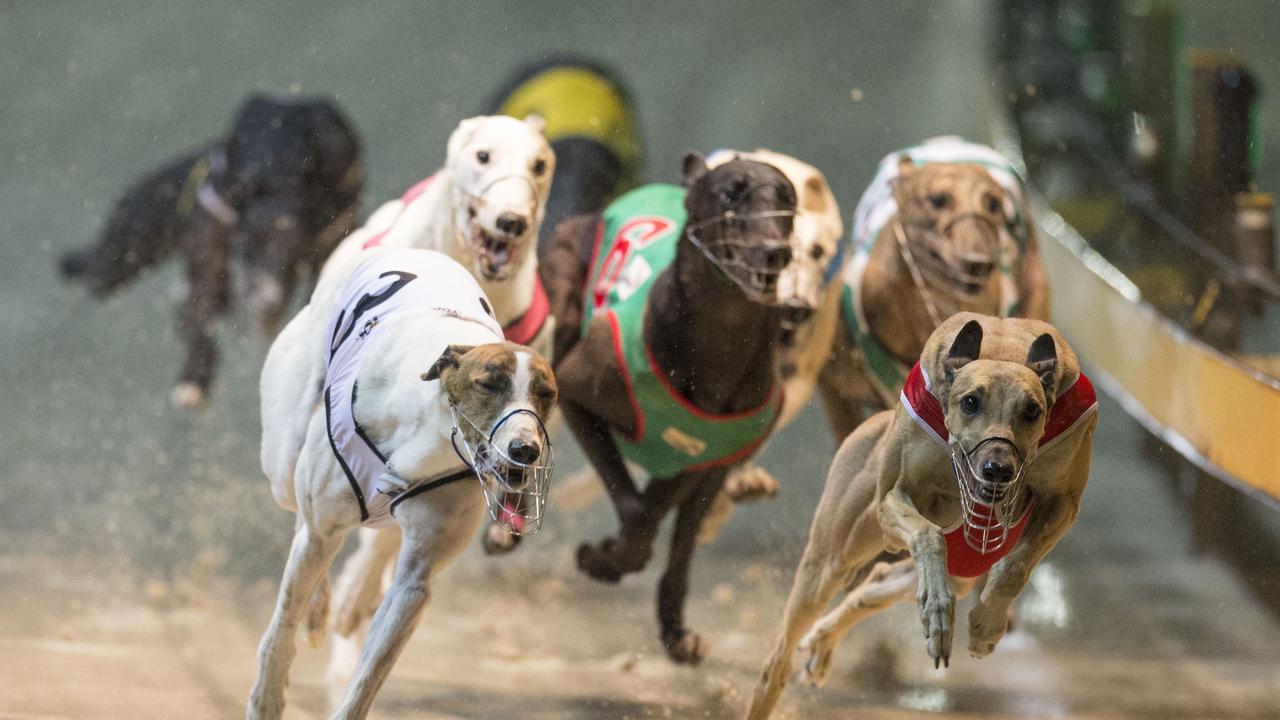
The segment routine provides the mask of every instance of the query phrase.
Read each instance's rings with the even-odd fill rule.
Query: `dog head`
[[[232,213],[212,220],[226,224],[231,216],[229,271],[232,301],[255,331],[270,336],[278,326],[301,269],[318,267],[333,247],[321,247],[316,236],[342,213],[354,208],[364,179],[356,135],[332,104],[323,100],[254,96],[240,108],[230,133],[209,168],[209,184]]]
[[[1057,395],[1061,376],[1057,343],[1053,333],[1043,332],[1023,347],[1025,354],[1020,360],[995,359],[983,356],[984,325],[977,319],[967,319],[957,332],[954,322],[948,321],[945,332],[953,338],[934,366],[942,370],[932,389],[942,403],[952,447],[959,450],[986,496],[977,499],[990,504],[1000,487],[1022,476],[1025,468],[1035,459],[1049,411]],[[945,343],[934,343],[935,352]]]
[[[931,275],[935,286],[949,287],[965,295],[974,295],[987,288],[999,261],[1001,231],[1012,218],[1014,211],[1002,187],[979,165],[964,163],[929,163],[918,167],[907,155],[899,157],[898,176],[894,179],[893,191],[898,210],[897,214],[909,248],[924,273]]]
[[[542,221],[555,167],[555,156],[544,134],[545,123],[539,116],[531,115],[522,120],[501,116],[481,116],[463,120],[450,136],[445,167],[452,181],[454,226],[472,259],[472,271],[486,280],[501,280],[511,276],[533,249]]]
[[[787,308],[789,318],[794,324],[805,321],[822,302],[824,292],[838,262],[840,240],[843,233],[843,224],[836,200],[823,174],[814,167],[790,156],[764,149],[758,149],[753,152],[718,151],[707,158],[707,165],[713,168],[737,158],[768,164],[780,170],[789,180],[798,195],[791,239],[792,260],[779,275],[777,285],[778,298]]]
[[[480,449],[481,453],[496,451],[489,459],[505,457],[523,465],[534,465],[550,450],[544,421],[550,414],[557,399],[557,386],[550,364],[541,355],[526,347],[507,342],[473,346],[450,345],[421,378],[425,381],[440,381],[451,405],[463,420],[458,426],[469,446]],[[498,462],[496,470],[518,490],[527,480],[512,467]]]
[[[684,158],[683,179],[687,192],[685,203],[688,216],[685,245],[691,245],[703,254],[711,264],[741,288],[750,300],[769,305],[779,305],[778,279],[792,260],[791,240],[797,204],[795,187],[779,169],[765,163],[736,158],[710,169],[701,154],[692,151]]]

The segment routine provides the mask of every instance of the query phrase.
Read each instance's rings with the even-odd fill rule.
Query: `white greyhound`
[[[277,503],[297,512],[297,526],[272,620],[258,650],[259,669],[246,709],[249,720],[280,718],[299,625],[309,613],[313,628],[323,628],[328,599],[327,570],[349,531],[356,527],[399,527],[404,540],[393,582],[373,619],[367,644],[335,718],[363,718],[427,604],[429,580],[461,553],[481,521],[487,500],[491,511],[513,492],[534,497],[539,510],[554,460],[543,419],[551,412],[557,395],[550,363],[529,348],[505,341],[483,291],[465,269],[444,255],[426,250],[379,248],[361,252],[351,277],[323,276],[311,300],[271,346],[261,376],[262,461]],[[308,406],[297,401],[319,386],[323,396]]]

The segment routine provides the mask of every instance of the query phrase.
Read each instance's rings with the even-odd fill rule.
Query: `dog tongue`
[[[503,521],[507,523],[516,533],[523,533],[525,523],[523,517],[515,512],[514,506],[509,503],[504,503],[501,513]]]

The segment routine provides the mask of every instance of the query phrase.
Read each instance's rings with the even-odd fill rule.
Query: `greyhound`
[[[1089,473],[1097,406],[1095,393],[1070,347],[1053,327],[1041,321],[995,318],[960,312],[932,332],[919,362],[911,369],[896,409],[875,414],[844,442],[834,458],[784,612],[781,633],[772,648],[746,717],[763,720],[770,715],[788,678],[797,645],[810,655],[804,671],[811,684],[824,683],[835,645],[858,621],[915,594],[929,654],[936,666],[950,662],[956,597],[978,585],[979,599],[969,616],[969,651],[977,658],[989,654],[1007,630],[1011,607],[1039,561],[1056,545],[1076,519]],[[910,557],[890,563],[876,562],[879,552],[908,550]],[[853,587],[831,612],[823,613],[841,588]]]
[[[920,355],[929,336],[945,318],[961,310],[1002,317],[1048,318],[1049,284],[1039,255],[1022,180],[1007,159],[990,148],[948,135],[885,156],[854,212],[853,251],[841,273],[838,304],[842,327],[835,335],[831,358],[817,379],[831,428],[838,442],[855,429],[868,407],[876,410],[893,407],[908,370]]]
[[[248,718],[280,718],[297,627],[308,614],[312,630],[323,629],[328,606],[327,570],[350,529],[398,527],[404,537],[394,580],[374,617],[365,648],[335,718],[363,718],[427,605],[429,580],[459,555],[480,523],[486,503],[495,518],[510,511],[503,501],[514,493],[529,498],[522,521],[537,528],[555,458],[543,423],[555,404],[557,388],[549,363],[532,349],[506,341],[481,288],[465,269],[443,254],[423,249],[367,249],[348,279],[331,274],[320,282],[310,304],[290,322],[293,332],[282,333],[269,351],[261,376],[262,462],[278,504],[297,513],[297,526],[272,620],[259,646],[259,671],[248,700]],[[307,404],[312,384],[321,386],[321,400]]]
[[[299,280],[309,285],[330,253],[355,225],[363,174],[358,138],[335,104],[327,99],[253,96],[239,108],[228,134],[162,167],[131,187],[117,203],[95,246],[62,257],[62,275],[86,283],[95,296],[105,297],[179,251],[184,256],[187,288],[178,310],[178,328],[187,345],[186,360],[170,397],[176,406],[191,409],[203,404],[216,371],[215,319],[233,308],[246,313],[249,327],[265,338],[274,335]]]
[[[697,529],[731,466],[751,456],[774,425],[782,402],[776,362],[783,315],[777,304],[777,278],[791,259],[790,237],[796,205],[795,189],[779,170],[761,163],[737,159],[710,170],[701,155],[690,153],[683,163],[684,186],[648,185],[621,196],[602,215],[573,217],[556,229],[542,266],[557,326],[554,359],[564,417],[605,485],[620,519],[619,536],[578,547],[578,566],[593,578],[610,583],[647,565],[659,522],[673,508],[678,508],[671,555],[659,589],[658,615],[663,645],[676,662],[697,663],[706,653],[705,641],[683,625],[683,608]],[[630,475],[623,457],[635,462],[652,478],[642,492]]]

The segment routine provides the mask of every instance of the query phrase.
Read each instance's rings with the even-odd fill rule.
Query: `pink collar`
[[[903,407],[916,423],[945,449],[949,436],[945,423],[945,414],[939,401],[932,392],[927,372],[918,361],[910,371],[900,396]],[[1074,383],[1054,402],[1045,425],[1045,430],[1039,444],[1042,449],[1096,411],[1097,405],[1096,393],[1089,379],[1081,372]]]

